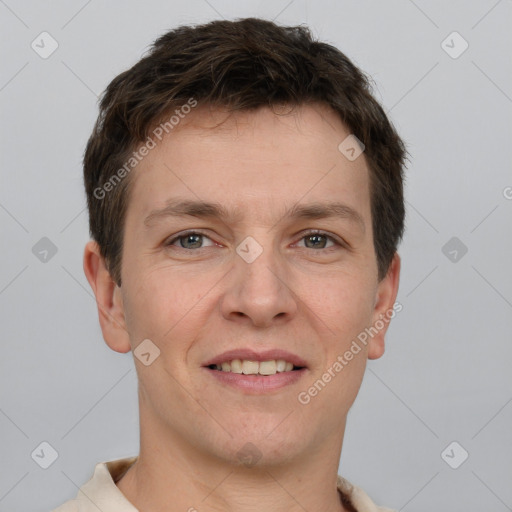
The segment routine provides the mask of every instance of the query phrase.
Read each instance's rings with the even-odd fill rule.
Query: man
[[[112,81],[102,98],[99,118],[85,151],[84,168],[92,240],[84,250],[84,270],[96,297],[103,336],[110,349],[123,353],[133,351],[139,383],[140,455],[97,465],[93,476],[73,499],[56,511],[148,512],[201,511],[381,511],[362,490],[337,475],[347,414],[359,390],[367,361],[383,355],[385,331],[395,313],[401,261],[396,251],[404,226],[403,184],[405,146],[371,93],[365,76],[339,50],[313,39],[306,28],[286,28],[256,18],[174,29],[158,39],[147,56]]]

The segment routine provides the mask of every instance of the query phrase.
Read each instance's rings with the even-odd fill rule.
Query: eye
[[[343,245],[333,237],[324,232],[320,231],[310,231],[304,235],[301,239],[305,241],[305,247],[309,249],[328,249],[333,247],[337,245],[339,246]],[[330,241],[331,245],[327,246]]]
[[[194,250],[216,245],[208,236],[201,232],[197,231],[189,231],[177,235],[165,242],[164,246],[173,246],[179,249]],[[314,249],[322,250],[331,249],[336,246],[343,246],[343,243],[342,243],[332,236],[324,232],[316,230],[313,230],[303,235],[300,241],[304,241],[304,248],[316,250]],[[202,245],[207,241],[211,242],[206,245]]]
[[[205,240],[209,240],[211,242],[209,245],[214,245],[210,238],[204,234],[200,232],[194,231],[189,231],[181,234],[165,242],[165,246],[175,246],[179,248],[192,250],[193,249],[199,249],[203,248],[202,244]],[[176,241],[180,245],[174,245]]]

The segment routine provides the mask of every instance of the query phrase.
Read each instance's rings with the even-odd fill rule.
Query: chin
[[[277,432],[279,426],[275,431],[269,430],[268,432],[262,433],[260,429],[252,431],[244,430],[236,430],[240,435],[232,435],[234,437],[216,449],[217,455],[228,463],[243,467],[252,468],[277,466],[285,464],[293,459],[300,454],[303,449],[306,449],[304,433],[293,433],[285,429],[281,432]],[[274,429],[279,423],[274,423]]]

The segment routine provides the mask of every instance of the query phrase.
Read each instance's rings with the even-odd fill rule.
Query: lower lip
[[[306,368],[292,371],[276,373],[275,375],[264,376],[258,375],[249,375],[226,372],[205,368],[213,377],[222,383],[241,390],[249,391],[255,393],[263,393],[283,388],[288,385],[296,383],[306,372]]]

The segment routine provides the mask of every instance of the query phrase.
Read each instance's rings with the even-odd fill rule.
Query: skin
[[[351,163],[337,148],[350,133],[326,105],[304,105],[283,116],[266,108],[232,115],[198,106],[144,158],[130,177],[134,182],[126,218],[122,264],[122,287],[114,285],[95,242],[86,244],[83,267],[97,300],[100,323],[105,341],[112,350],[125,354],[149,338],[161,352],[149,367],[134,358],[138,375],[141,438],[139,459],[116,485],[141,512],[202,510],[271,511],[344,511],[335,486],[347,414],[359,391],[367,360],[382,356],[387,325],[305,406],[298,401],[298,393],[307,390],[350,346],[353,340],[393,307],[399,286],[400,259],[397,253],[384,280],[378,281],[371,220],[368,169],[364,154]],[[223,385],[201,366],[209,359],[229,349],[246,347],[257,349],[280,348],[295,353],[307,361],[307,369],[298,382],[265,394],[244,392]],[[165,217],[146,227],[143,219],[172,197],[216,202],[237,210],[240,218],[227,220],[191,217]],[[284,215],[296,203],[340,201],[359,212],[365,227],[345,218],[288,220]],[[235,250],[248,235],[254,238],[264,250],[253,263],[246,263]],[[262,456],[252,468],[241,464],[237,453],[250,441]],[[179,233],[198,228],[205,236],[186,248],[187,237],[165,245]],[[323,238],[308,245],[307,229],[323,230],[344,246]]]

